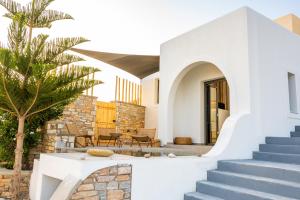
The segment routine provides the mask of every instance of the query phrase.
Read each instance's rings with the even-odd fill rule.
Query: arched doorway
[[[228,83],[224,75],[216,65],[206,62],[197,62],[187,67],[185,72],[180,76],[180,80],[177,80],[177,85],[175,91],[173,109],[173,137],[191,137],[194,144],[215,144],[220,133],[224,122],[230,113],[230,107],[229,88]]]

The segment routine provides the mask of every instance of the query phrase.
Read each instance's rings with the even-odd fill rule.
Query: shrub
[[[25,128],[24,132],[25,136],[24,141],[23,168],[24,169],[29,169],[29,161],[30,163],[29,156],[30,150],[37,146],[41,142],[42,136],[42,128],[44,124],[48,121],[55,119],[62,115],[63,110],[63,106],[58,106],[43,112],[39,113],[39,114],[27,119],[25,123]],[[18,126],[18,122],[17,118],[13,116],[8,113],[0,113],[0,161],[2,162],[1,166],[8,169],[12,169],[14,164],[15,149],[16,143],[16,138],[15,138]]]

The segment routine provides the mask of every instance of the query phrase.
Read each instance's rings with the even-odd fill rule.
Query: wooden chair
[[[77,138],[84,138],[84,143],[85,141],[84,147],[88,146],[90,143],[93,147],[94,146],[93,141],[93,137],[92,135],[84,134],[80,133],[79,129],[78,128],[75,124],[66,124],[66,126],[67,130],[70,135],[74,135],[75,137],[75,144],[77,144],[77,145],[82,147],[84,146],[80,144],[77,140]]]
[[[147,145],[148,148],[149,146],[149,144],[152,148],[155,141],[156,129],[151,129],[139,128],[141,129],[137,129],[137,133],[138,134],[130,136],[132,137],[131,147],[135,141],[138,144],[140,148],[142,143],[143,145],[143,143]]]
[[[116,133],[116,132],[115,128],[98,128],[97,131],[97,146],[99,146],[101,145],[101,141],[107,141],[106,146],[110,146],[109,145],[111,141],[115,142],[113,144],[114,146],[118,145],[120,147],[122,146],[121,135],[120,133]]]

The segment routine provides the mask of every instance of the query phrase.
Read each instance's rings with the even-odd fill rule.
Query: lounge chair
[[[66,126],[67,130],[70,135],[74,135],[75,137],[75,143],[77,146],[84,147],[89,146],[90,143],[93,147],[94,145],[93,141],[93,137],[92,135],[84,134],[80,133],[79,129],[78,128],[75,124],[66,124]],[[83,145],[78,142],[78,138],[84,138],[84,145]]]
[[[135,141],[141,148],[141,144],[146,144],[148,148],[150,145],[152,148],[155,141],[156,129],[149,129],[139,128],[141,129],[137,129],[137,134],[130,136],[132,137],[131,146],[132,146]]]
[[[97,131],[97,146],[101,146],[101,141],[107,141],[106,146],[109,146],[110,142],[113,141],[113,145],[116,146],[117,144],[120,148],[121,147],[123,143],[122,144],[121,136],[122,134],[115,132],[117,131],[113,128],[98,128]]]

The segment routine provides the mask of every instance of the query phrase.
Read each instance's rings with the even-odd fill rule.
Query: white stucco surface
[[[145,114],[145,128],[157,128],[158,126],[158,103],[156,99],[157,99],[157,85],[156,80],[159,79],[159,72],[157,72],[143,79],[142,80],[141,82],[143,90],[142,95],[142,105],[146,107]]]
[[[132,200],[182,200],[184,193],[195,190],[195,181],[206,178],[206,170],[209,168],[214,167],[210,159],[190,156],[188,157],[178,157],[174,158],[162,157],[153,157],[148,159],[141,157],[135,157],[119,155],[115,155],[111,158],[101,158],[86,156],[86,160],[80,160],[81,157],[86,154],[80,153],[70,153],[66,154],[42,154],[39,162],[36,163],[37,173],[35,176],[34,185],[35,188],[32,188],[30,196],[32,200],[46,200],[50,198],[49,194],[53,193],[53,187],[57,185],[51,180],[61,180],[70,175],[84,180],[88,175],[99,169],[120,164],[132,164]]]
[[[173,125],[174,137],[192,137],[193,143],[198,143],[205,144],[205,107],[204,86],[204,82],[214,79],[221,78],[224,76],[216,67],[211,64],[203,63],[194,63],[191,67],[190,71],[184,76],[178,86],[176,93],[173,111],[173,117],[174,127]]]
[[[253,151],[258,149],[258,145],[264,142],[265,136],[288,136],[295,125],[300,125],[300,114],[290,112],[288,78],[288,72],[295,74],[296,105],[300,109],[300,37],[286,30],[267,18],[248,8],[243,8],[168,41],[161,45],[160,67],[160,102],[158,108],[158,135],[163,144],[172,142],[174,135],[187,133],[192,134],[195,141],[201,142],[201,111],[200,95],[198,82],[212,75],[217,76],[220,71],[227,80],[230,90],[230,116],[224,122],[218,141],[211,151],[202,157],[179,157],[172,159],[161,157],[148,159],[117,156],[112,159],[89,158],[83,161],[79,159],[80,154],[58,154],[42,155],[40,161],[36,163],[35,186],[32,190],[33,200],[43,199],[42,187],[47,187],[42,183],[44,175],[61,180],[69,174],[83,179],[95,170],[122,163],[133,164],[132,200],[181,200],[185,192],[195,191],[196,180],[205,179],[207,170],[215,168],[218,160],[223,159],[234,159],[251,158]],[[157,107],[152,105],[153,94],[144,94],[143,99],[152,110],[146,110],[146,126],[155,126],[155,121],[147,120],[153,116]],[[201,71],[211,64],[217,66],[219,71],[207,74],[207,71]],[[143,84],[151,89],[151,78],[143,80]],[[186,105],[192,105],[190,110],[185,110]]]
[[[299,114],[290,113],[288,87],[288,72],[295,74],[298,103],[299,106],[300,60],[298,53],[300,49],[300,37],[286,30],[265,17],[248,8],[243,8],[168,41],[161,45],[160,70],[161,83],[160,88],[159,123],[158,133],[163,144],[172,141],[174,133],[178,130],[178,123],[174,117],[177,109],[183,110],[183,104],[175,104],[179,99],[176,95],[181,82],[193,68],[194,63],[211,63],[218,67],[228,81],[230,92],[230,117],[225,121],[218,140],[213,149],[205,156],[213,158],[217,161],[219,159],[250,158],[253,150],[257,150],[259,144],[264,142],[265,136],[288,136],[294,125],[300,124]],[[186,94],[184,99],[195,99],[192,93]],[[193,118],[193,112],[185,118]],[[179,127],[187,126],[186,122]],[[192,90],[192,86],[184,90]]]

